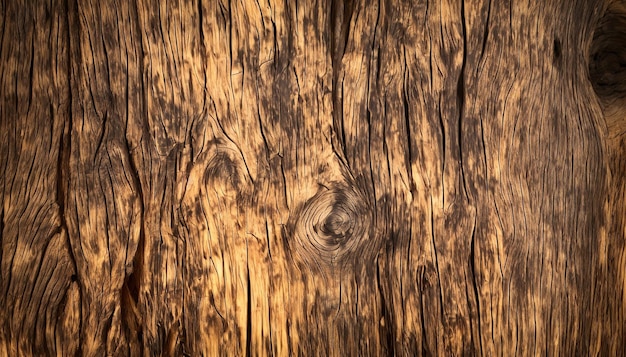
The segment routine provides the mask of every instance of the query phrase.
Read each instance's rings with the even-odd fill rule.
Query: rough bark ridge
[[[332,0],[278,1],[31,1],[0,2],[0,355],[310,355],[626,355],[626,165],[626,50],[626,4],[616,1],[557,2]]]

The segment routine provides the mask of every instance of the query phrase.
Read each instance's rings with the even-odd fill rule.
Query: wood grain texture
[[[626,355],[626,113],[625,78],[626,6],[623,1],[513,2],[483,0],[399,1],[376,0],[234,1],[23,1],[11,0],[0,3],[0,355],[172,356],[259,355]]]
[[[621,45],[626,37],[626,1],[612,1],[607,4],[606,10],[595,30],[590,52],[589,77],[600,102],[606,125],[608,173],[609,177],[608,224],[608,237],[605,250],[599,257],[606,262],[595,274],[594,281],[607,274],[616,281],[618,288],[605,295],[599,292],[599,283],[594,292],[600,302],[596,304],[595,314],[604,314],[612,317],[608,320],[614,320],[616,316],[622,316],[626,300],[626,252],[624,240],[616,237],[626,237],[626,70],[626,48]],[[602,327],[596,327],[594,333],[609,335],[613,334],[625,336],[626,330],[624,322],[617,325],[614,331],[604,333]],[[614,346],[603,346],[598,340],[595,348],[603,354],[621,354]],[[622,301],[622,305],[606,303],[604,299]],[[597,308],[606,304],[610,307],[603,312]]]

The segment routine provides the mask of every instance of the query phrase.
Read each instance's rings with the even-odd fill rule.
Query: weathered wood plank
[[[77,341],[63,339],[77,334],[80,327],[80,317],[64,313],[67,307],[74,307],[80,302],[76,292],[75,266],[69,249],[67,228],[63,214],[63,184],[58,174],[63,171],[62,153],[66,145],[67,127],[64,120],[70,113],[69,101],[68,70],[69,59],[66,10],[62,3],[54,2],[40,6],[31,3],[10,2],[1,5],[0,86],[0,179],[0,307],[0,355],[74,354],[78,347]]]
[[[592,326],[593,342],[593,351],[601,354],[612,355],[621,353],[619,343],[606,343],[602,341],[618,339],[626,334],[626,327],[624,323],[624,304],[626,300],[626,251],[625,247],[626,225],[626,143],[626,75],[624,71],[626,60],[626,50],[621,44],[626,34],[626,4],[622,1],[610,1],[595,30],[593,40],[589,49],[590,62],[589,67],[589,77],[602,107],[604,122],[602,128],[606,125],[608,174],[609,180],[608,204],[604,207],[607,214],[606,239],[599,242],[598,257],[601,266],[594,270],[593,283],[594,316],[607,315],[610,322],[618,322],[612,332],[604,329],[605,323],[598,321]],[[602,292],[603,284],[607,276],[609,281],[614,281],[615,288],[607,294]]]
[[[606,1],[504,3],[497,1],[161,1],[1,3],[0,92],[0,247],[0,354],[115,355],[555,355],[623,355],[626,302],[626,173],[624,75],[619,42],[626,37],[624,2]]]
[[[64,177],[67,181],[64,206],[69,238],[76,263],[81,302],[81,329],[79,337],[80,352],[85,355],[112,354],[125,354],[134,350],[123,327],[124,315],[129,314],[121,303],[122,289],[126,276],[132,272],[132,263],[138,244],[142,222],[142,203],[125,133],[136,95],[132,91],[137,69],[132,60],[137,59],[132,11],[121,3],[99,3],[81,2],[69,4],[68,14],[70,33],[70,61],[71,115],[65,119],[69,128],[69,155]]]

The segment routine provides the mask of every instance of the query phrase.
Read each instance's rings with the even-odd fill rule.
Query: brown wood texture
[[[6,0],[0,4],[0,356],[55,355],[61,356],[372,355],[517,355],[626,355],[626,3],[617,1],[367,0],[30,1]]]

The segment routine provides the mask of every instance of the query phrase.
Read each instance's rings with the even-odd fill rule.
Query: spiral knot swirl
[[[367,248],[372,228],[372,216],[371,211],[363,194],[346,184],[334,182],[327,186],[322,187],[314,196],[307,200],[296,216],[293,226],[293,235],[296,244],[296,248],[305,259],[324,263],[329,265],[342,264],[359,255],[359,251]]]

